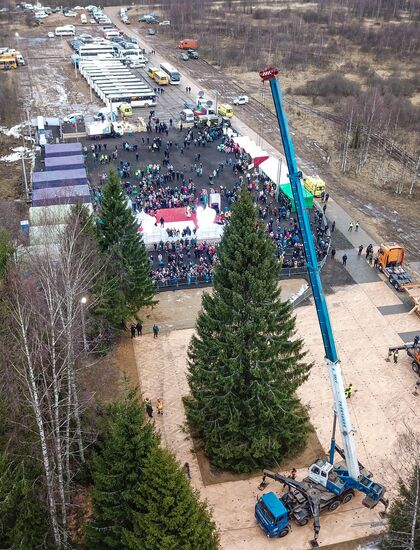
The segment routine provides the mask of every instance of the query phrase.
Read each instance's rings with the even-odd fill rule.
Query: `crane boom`
[[[301,229],[309,277],[322,336],[331,385],[333,393],[334,408],[337,415],[341,433],[343,437],[343,442],[347,466],[351,477],[357,480],[360,474],[350,418],[347,405],[339,360],[332,331],[329,314],[324,295],[318,267],[318,263],[309,220],[306,210],[301,182],[302,173],[298,169],[285,111],[282,106],[280,86],[276,78],[277,71],[270,72],[269,68],[267,77],[261,76],[269,80],[280,129],[281,137],[288,169],[290,182],[299,224]]]
[[[301,181],[302,175],[297,166],[294,149],[285,112],[282,105],[280,86],[276,77],[278,73],[278,69],[270,68],[259,73],[263,81],[269,81],[277,117],[288,170],[290,183],[303,240],[308,272],[324,346],[326,359],[333,396],[335,417],[338,421],[343,442],[346,468],[334,468],[344,486],[357,488],[366,494],[365,504],[371,507],[375,505],[382,499],[385,489],[380,485],[371,481],[369,477],[360,472],[353,432],[345,395],[340,363],[336,349],[329,314],[324,295],[318,267],[317,257],[308,215],[306,211]],[[329,460],[332,466],[334,464],[335,444],[335,436],[333,432]],[[325,486],[336,492],[342,490],[333,484],[326,482]],[[316,472],[313,466],[310,471]]]

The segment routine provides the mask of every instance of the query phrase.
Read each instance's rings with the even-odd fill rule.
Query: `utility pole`
[[[29,199],[29,193],[27,177],[25,162],[25,153],[26,149],[24,135],[23,130],[22,133],[22,140],[23,148],[21,156],[22,166],[24,179],[25,187],[26,200],[28,201]]]

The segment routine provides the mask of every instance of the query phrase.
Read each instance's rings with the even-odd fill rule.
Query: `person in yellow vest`
[[[353,393],[354,393],[354,389],[352,384],[351,382],[347,388],[345,388],[345,395],[346,399],[350,399]]]

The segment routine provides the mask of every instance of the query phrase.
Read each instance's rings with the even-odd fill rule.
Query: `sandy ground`
[[[352,382],[357,391],[349,403],[360,460],[391,492],[395,485],[395,470],[398,466],[396,459],[400,452],[399,436],[405,432],[405,423],[415,427],[418,407],[413,391],[416,378],[406,357],[402,356],[399,365],[394,366],[384,360],[388,346],[400,340],[396,331],[419,329],[418,319],[406,314],[383,316],[378,309],[379,306],[401,303],[392,290],[381,281],[335,288],[327,298],[346,384]],[[186,376],[186,353],[193,331],[194,320],[200,306],[201,291],[161,293],[159,307],[145,314],[145,335],[133,341],[139,376],[144,395],[152,399],[163,398],[165,409],[163,418],[155,415],[154,422],[161,433],[163,444],[175,452],[180,463],[189,462],[192,474],[192,483],[211,506],[221,535],[221,545],[224,550],[240,548],[262,550],[272,545],[255,525],[253,509],[258,492],[259,476],[204,486],[196,456],[192,451],[192,442],[186,429],[182,398],[188,395]],[[310,360],[315,362],[309,381],[298,391],[302,400],[309,407],[311,418],[322,447],[328,449],[331,430],[331,394],[326,367],[323,358],[323,348],[314,307],[310,304],[296,310],[298,332],[305,340]],[[384,523],[379,514],[379,508],[370,511],[363,507],[360,495],[337,512],[322,516],[321,545],[338,544],[374,535],[383,529]],[[308,548],[312,529],[295,527],[292,533],[281,541],[281,548],[293,550]],[[153,339],[150,328],[155,321],[163,327],[158,339]],[[281,490],[273,481],[268,490]],[[305,470],[299,469],[298,479],[305,475]]]

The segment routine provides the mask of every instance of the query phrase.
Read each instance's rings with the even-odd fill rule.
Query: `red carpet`
[[[155,214],[156,220],[159,225],[161,216],[165,222],[165,226],[171,223],[176,222],[184,222],[191,221],[198,227],[196,215],[194,212],[189,219],[186,215],[186,211],[185,208],[170,208],[164,209],[157,210]]]

